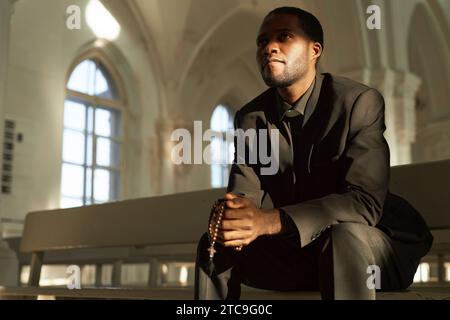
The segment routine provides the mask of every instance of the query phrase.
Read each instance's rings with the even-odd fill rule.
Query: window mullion
[[[93,105],[93,138],[92,147],[93,145],[92,155],[93,159],[92,160],[92,170],[91,181],[92,185],[91,192],[91,199],[94,203],[95,202],[94,195],[94,190],[95,184],[94,186],[95,178],[94,180],[95,172],[96,168],[97,170],[97,165],[96,161],[97,157],[96,155],[97,151],[97,145],[96,124],[96,111],[97,105]]]
[[[96,111],[98,103],[97,102],[97,98],[95,90],[96,90],[96,74],[98,66],[98,62],[97,59],[93,59],[94,63],[95,63],[94,80],[93,97],[94,95],[93,117],[93,139],[92,146],[93,144],[92,157],[93,155],[92,163],[91,186],[92,184],[91,193],[91,199],[93,203],[95,203],[94,194],[95,180],[94,176],[95,176],[96,163],[97,155],[96,157],[97,146],[96,125]]]
[[[124,104],[119,101],[106,99],[104,98],[93,96],[83,93],[67,89],[67,91],[68,99],[72,101],[88,101],[91,103],[93,103],[111,108],[115,110],[119,110],[119,111],[123,110]]]
[[[97,165],[96,168],[99,169],[108,170],[118,172],[120,172],[120,168],[122,167],[118,166],[107,166]]]
[[[85,103],[85,116],[86,122],[85,120],[84,137],[85,135],[84,144],[84,164],[83,169],[84,167],[83,174],[84,174],[83,181],[83,205],[86,205],[87,199],[87,193],[86,195],[87,189],[87,165],[88,163],[87,159],[88,151],[88,130],[89,122],[88,124],[89,119],[88,114],[89,110],[89,106]]]

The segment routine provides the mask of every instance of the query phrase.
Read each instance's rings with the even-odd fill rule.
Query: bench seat
[[[43,299],[56,297],[62,299],[134,299],[157,300],[192,300],[194,295],[193,288],[87,288],[70,290],[66,288],[32,287],[22,287],[10,288],[4,287],[0,289],[0,296],[4,299],[10,298],[15,299],[39,298]],[[387,292],[377,292],[377,300],[446,300],[450,299],[450,287],[434,286],[429,286],[425,287],[416,287],[401,291]],[[255,289],[243,286],[241,300],[320,300],[320,292],[297,291],[295,292],[280,292]]]

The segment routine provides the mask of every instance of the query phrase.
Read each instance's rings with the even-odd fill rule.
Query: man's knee
[[[368,261],[372,261],[373,257],[369,243],[370,239],[367,238],[374,234],[373,233],[372,227],[362,224],[356,223],[339,223],[331,227],[329,233],[330,243],[335,253],[335,258],[340,256],[344,260],[346,256],[355,258],[358,257]]]
[[[380,257],[386,256],[386,251],[384,250],[385,242],[379,230],[373,227],[367,225],[356,223],[340,223],[330,228],[330,240],[333,259],[333,263],[338,265],[342,268],[360,274],[366,274],[369,267],[376,265],[381,265],[383,260]]]
[[[347,243],[351,245],[355,243],[364,242],[364,238],[367,237],[371,227],[363,224],[357,223],[339,223],[334,225],[330,229],[330,233],[331,239],[336,242],[340,242]]]

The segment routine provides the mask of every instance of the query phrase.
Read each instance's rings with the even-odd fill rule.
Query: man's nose
[[[264,56],[270,56],[273,54],[277,54],[279,51],[279,47],[277,42],[275,41],[269,41],[265,47],[264,50]]]

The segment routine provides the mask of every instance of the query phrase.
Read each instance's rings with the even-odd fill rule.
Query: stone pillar
[[[416,133],[416,112],[415,108],[416,100],[416,95],[421,83],[420,79],[411,73],[400,71],[396,71],[389,69],[383,69],[377,70],[365,69],[351,72],[344,74],[353,79],[364,83],[379,90],[384,97],[385,101],[385,112],[387,129],[385,135],[390,147],[391,153],[391,166],[406,164],[411,163],[412,154],[411,147],[415,141]]]
[[[415,108],[417,91],[419,90],[421,80],[413,74],[401,71],[383,70],[380,72],[375,72],[372,76],[372,84],[381,91],[385,98],[386,102],[386,120],[387,126],[386,137],[392,147],[391,152],[391,165],[399,165],[411,163],[412,159],[412,154],[411,145],[415,142],[416,134],[416,112]]]
[[[15,0],[2,0],[0,3],[0,146],[2,151],[0,154],[3,155],[4,110],[5,110],[6,93],[9,45],[10,22],[13,11],[13,7]],[[18,281],[18,261],[15,253],[11,250],[6,242],[2,240],[2,236],[1,219],[0,222],[0,286],[16,286]],[[0,212],[0,219],[6,213]],[[0,164],[4,161],[0,160]]]
[[[193,123],[190,123],[180,117],[175,116],[171,118],[162,118],[157,120],[156,125],[156,133],[154,137],[152,137],[150,161],[151,160],[150,166],[152,167],[151,182],[152,184],[157,185],[157,194],[168,194],[182,192],[186,191],[187,188],[186,181],[187,176],[192,166],[188,164],[184,164],[176,165],[172,162],[171,155],[173,147],[180,142],[174,142],[170,140],[171,135],[174,130],[180,128],[186,129],[190,132],[192,139],[192,151],[191,156],[193,162],[193,138]]]

